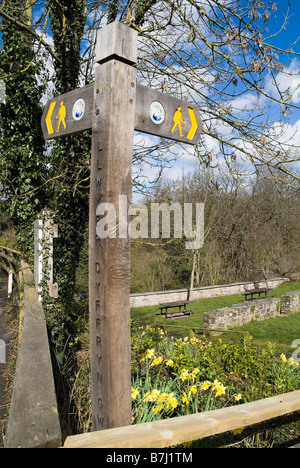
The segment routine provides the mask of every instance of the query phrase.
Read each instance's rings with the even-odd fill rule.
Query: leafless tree
[[[197,104],[201,110],[203,121],[203,134],[198,146],[192,151],[206,173],[208,167],[226,165],[233,178],[261,173],[278,183],[285,174],[284,180],[295,187],[299,184],[299,165],[298,124],[292,119],[294,111],[298,109],[300,100],[299,55],[295,50],[298,37],[286,49],[280,48],[280,38],[284,36],[286,28],[293,13],[293,8],[288,1],[285,14],[276,13],[276,2],[256,0],[166,0],[90,1],[76,0],[81,3],[86,15],[85,33],[82,42],[82,57],[81,80],[83,84],[92,79],[94,70],[94,49],[97,29],[114,20],[126,23],[139,32],[139,58],[138,62],[139,82]],[[137,137],[134,155],[134,180],[137,187],[143,188],[160,176],[162,168],[187,151],[185,147],[163,140]],[[15,20],[3,1],[0,7],[0,16],[13,22],[16,28],[27,29],[36,40],[36,53],[42,50],[49,55],[48,69],[51,61],[59,59],[53,49],[49,24],[49,3],[55,5],[63,28],[64,12],[58,0],[44,2],[25,0],[23,4],[33,19],[31,25],[26,18]],[[283,19],[277,31],[272,20],[276,14]]]

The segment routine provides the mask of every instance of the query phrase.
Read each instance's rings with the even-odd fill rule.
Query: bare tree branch
[[[39,43],[43,45],[53,58],[59,62],[60,62],[60,60],[53,50],[51,46],[36,33],[37,32],[30,27],[22,22],[21,22],[9,15],[4,11],[0,7],[0,16],[1,16],[12,24],[24,31],[25,31],[32,35],[32,37],[36,39]]]

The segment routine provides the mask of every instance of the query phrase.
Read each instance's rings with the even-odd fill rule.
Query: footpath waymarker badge
[[[83,117],[85,113],[85,100],[81,98],[79,98],[74,104],[72,111],[72,116],[75,121],[80,121]]]
[[[162,124],[164,122],[165,116],[165,112],[164,108],[160,102],[156,101],[155,101],[150,104],[149,111],[150,118],[152,121],[154,123],[158,125]]]

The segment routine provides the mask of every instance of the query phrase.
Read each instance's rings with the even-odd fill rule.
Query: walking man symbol
[[[174,133],[175,128],[178,126],[180,132],[180,136],[182,137],[184,136],[182,132],[181,122],[185,123],[185,121],[183,118],[181,110],[181,106],[180,105],[174,114],[173,121],[174,121],[174,125],[172,129],[172,133]]]
[[[64,126],[64,129],[66,129],[66,124],[65,120],[66,116],[66,108],[63,101],[62,100],[59,111],[56,117],[56,119],[59,118],[58,126],[56,131],[59,132],[60,126],[62,122]]]

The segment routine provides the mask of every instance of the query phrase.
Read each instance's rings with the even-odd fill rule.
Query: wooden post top
[[[132,65],[137,62],[137,46],[138,32],[131,28],[117,21],[115,21],[100,29],[97,34],[96,53],[96,61],[101,64],[114,58],[118,59]]]

